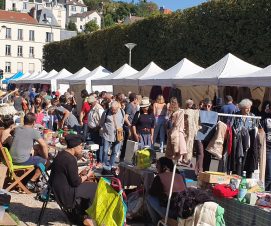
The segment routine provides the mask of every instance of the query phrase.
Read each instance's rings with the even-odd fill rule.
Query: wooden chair
[[[8,168],[9,172],[9,176],[12,182],[6,189],[8,191],[10,191],[13,187],[18,186],[26,193],[29,194],[32,193],[23,185],[21,181],[35,169],[34,166],[35,165],[28,165],[24,166],[20,165],[13,165],[12,157],[11,156],[7,148],[3,147],[2,146],[1,151],[4,159],[4,163]],[[19,176],[18,173],[22,173],[23,171],[23,174]]]

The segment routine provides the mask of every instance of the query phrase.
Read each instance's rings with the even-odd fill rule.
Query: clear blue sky
[[[170,9],[174,11],[178,9],[183,9],[198,5],[204,2],[207,2],[207,0],[147,0],[150,1],[155,2],[159,7],[161,6],[165,6],[163,7]],[[132,0],[121,0],[127,2],[132,2]],[[134,1],[137,2],[137,0]]]

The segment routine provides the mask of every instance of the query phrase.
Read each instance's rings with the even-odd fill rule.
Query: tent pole
[[[162,225],[167,226],[168,216],[169,212],[170,204],[172,193],[173,187],[175,176],[177,164],[177,161],[175,161],[172,175],[170,190],[168,198],[167,207],[166,211],[165,222],[161,221],[159,221],[157,225],[158,225],[158,226],[162,224]]]

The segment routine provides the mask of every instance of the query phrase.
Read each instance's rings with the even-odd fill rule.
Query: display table
[[[224,217],[226,225],[229,226],[267,226],[271,225],[271,212],[266,211],[257,206],[252,206],[247,204],[243,204],[234,199],[216,198],[215,197],[215,202],[216,202],[222,207],[225,209]]]
[[[153,181],[154,177],[155,168],[141,169],[139,169],[134,166],[130,165],[126,163],[120,163],[119,166],[120,171],[119,178],[121,180],[123,187],[126,186],[140,186],[143,184],[146,191],[149,190],[150,187]]]

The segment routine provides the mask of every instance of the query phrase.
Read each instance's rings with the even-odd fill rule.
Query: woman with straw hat
[[[132,124],[132,130],[136,141],[139,142],[139,148],[143,148],[147,146],[150,147],[154,146],[153,145],[153,141],[154,129],[155,119],[150,108],[148,107],[151,105],[150,101],[148,97],[143,97],[140,105],[140,109],[135,115]]]

